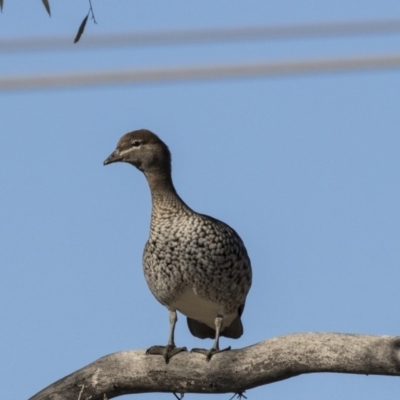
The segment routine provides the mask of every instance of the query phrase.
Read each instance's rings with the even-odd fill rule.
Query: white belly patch
[[[187,289],[177,301],[170,305],[170,309],[173,309],[177,310],[186,316],[200,322],[203,322],[215,330],[215,318],[219,315],[223,316],[223,326],[229,326],[235,318],[237,314],[225,315],[218,304],[202,298],[197,295],[192,289]]]

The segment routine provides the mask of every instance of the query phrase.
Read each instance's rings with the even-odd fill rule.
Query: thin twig
[[[235,398],[236,395],[238,399],[239,400],[241,400],[243,398],[247,400],[247,397],[244,395],[245,391],[241,392],[238,392],[233,395],[229,400],[231,400]]]
[[[91,0],[89,0],[89,3],[90,7],[89,11],[91,14],[91,18],[96,25],[97,23],[97,21],[96,21],[93,9]]]

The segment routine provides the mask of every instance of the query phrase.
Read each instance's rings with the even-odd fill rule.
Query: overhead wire
[[[19,38],[0,38],[0,52],[52,51],[63,50],[73,50],[125,46],[154,46],[203,43],[230,41],[259,40],[314,38],[318,38],[330,36],[345,36],[375,34],[387,34],[400,32],[400,19],[386,19],[379,20],[332,22],[274,26],[256,26],[202,29],[196,30],[174,30],[154,32],[140,32],[88,35],[84,35],[78,44],[73,44],[71,36]]]
[[[400,53],[390,55],[337,58],[328,58],[308,60],[279,61],[275,62],[268,61],[253,63],[210,65],[187,67],[159,68],[140,70],[135,69],[129,70],[116,70],[100,72],[91,72],[68,74],[41,75],[33,76],[23,76],[0,78],[0,92],[13,91],[76,87],[87,87],[111,85],[126,85],[160,83],[233,78],[249,78],[318,73],[361,71],[370,71],[380,69],[400,69]]]
[[[394,69],[400,67],[400,54],[388,54],[390,55],[282,61],[266,61],[254,63],[228,64],[165,68],[119,70],[22,76],[8,76],[0,78],[0,92],[8,91],[93,86],[116,84],[143,84],[148,83],[231,78],[262,77],[314,73],[339,72],[360,70]],[[125,46],[140,46],[186,44],[209,42],[251,40],[293,38],[319,38],[329,36],[346,36],[351,35],[393,33],[400,32],[400,19],[384,19],[386,20],[352,21],[275,26],[243,27],[151,32],[141,32],[87,36],[77,45],[72,44],[69,37],[31,38],[20,38],[0,39],[0,52],[46,51]]]

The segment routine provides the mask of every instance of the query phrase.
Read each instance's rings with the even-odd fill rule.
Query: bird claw
[[[187,351],[187,347],[177,347],[174,345],[169,344],[165,346],[163,346],[155,345],[146,350],[146,354],[149,355],[161,355],[163,356],[166,363],[167,364],[172,357],[179,353],[183,351]]]
[[[215,354],[227,351],[231,349],[230,345],[229,347],[226,348],[221,350],[217,348],[218,349],[214,348],[214,347],[208,350],[207,349],[195,348],[190,351],[193,352],[203,354],[206,356],[206,360],[209,361],[210,361],[212,356]]]

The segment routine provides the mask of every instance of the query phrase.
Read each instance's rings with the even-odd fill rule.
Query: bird
[[[235,230],[225,223],[212,217],[195,212],[179,196],[174,186],[171,173],[171,154],[166,144],[154,133],[146,129],[139,129],[123,135],[111,155],[104,161],[104,165],[119,162],[131,164],[145,175],[151,192],[152,206],[149,238],[144,248],[142,260],[145,279],[153,295],[169,312],[169,338],[166,346],[155,345],[146,350],[146,354],[163,356],[166,363],[174,356],[183,351],[187,351],[186,347],[176,347],[174,335],[178,311],[187,317],[188,328],[193,336],[203,339],[214,339],[211,349],[195,348],[191,352],[204,354],[208,362],[215,354],[230,350],[230,347],[219,349],[219,340],[221,336],[236,339],[242,336],[243,328],[241,317],[252,281],[251,263],[244,243]]]

